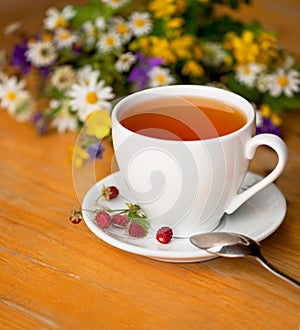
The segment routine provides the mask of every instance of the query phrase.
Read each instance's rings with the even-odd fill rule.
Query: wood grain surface
[[[68,160],[69,151],[76,140],[76,134],[49,134],[39,138],[31,124],[21,124],[14,121],[5,110],[0,110],[0,329],[229,329],[259,329],[298,330],[300,322],[300,291],[271,274],[252,259],[217,259],[199,263],[176,264],[160,262],[119,250],[103,242],[91,233],[85,224],[73,225],[68,221],[68,211],[78,202],[73,183],[71,164]],[[300,120],[298,112],[285,112],[283,128],[284,138],[290,150],[290,159],[286,170],[276,183],[286,197],[288,206],[286,218],[278,230],[261,243],[265,257],[279,268],[300,280],[300,178]],[[300,58],[300,4],[298,0],[267,0],[254,2],[253,9],[243,8],[239,15],[244,19],[256,18],[282,35],[282,45]],[[24,18],[29,30],[37,30],[43,16],[43,11],[51,5],[63,5],[67,1],[32,1],[11,0],[0,2],[1,26],[11,21]],[[250,169],[263,175],[271,170],[277,159],[269,149],[260,148]],[[97,163],[96,179],[104,177],[114,169],[112,147],[107,143],[104,161]],[[10,40],[2,39],[0,44],[10,47]]]

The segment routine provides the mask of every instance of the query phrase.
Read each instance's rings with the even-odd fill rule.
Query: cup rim
[[[119,125],[123,130],[132,134],[136,134],[140,137],[149,140],[159,141],[163,143],[177,143],[179,142],[189,144],[199,143],[200,142],[211,143],[216,140],[224,140],[231,139],[240,134],[251,126],[254,121],[255,125],[255,111],[250,102],[240,95],[230,91],[216,87],[210,86],[185,84],[187,85],[172,85],[149,88],[130,94],[122,98],[114,107],[111,114],[112,122],[112,129],[115,125]],[[175,95],[181,97],[192,96],[197,96],[195,92],[191,94],[191,89],[195,89],[221,95],[228,96],[228,99],[234,99],[243,103],[248,109],[238,107],[246,116],[246,124],[237,130],[228,134],[212,138],[193,140],[174,140],[162,139],[143,135],[128,129],[121,124],[117,116],[120,108],[131,100],[147,93],[158,93],[170,95],[165,92],[177,90],[177,88],[181,92]],[[213,99],[219,101],[219,99],[215,97],[211,97],[210,95],[200,95],[199,98],[204,97],[208,99]],[[234,103],[225,101],[228,104],[237,107]]]

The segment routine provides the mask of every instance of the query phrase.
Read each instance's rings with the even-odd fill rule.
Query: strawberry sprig
[[[144,237],[148,234],[149,228],[149,222],[148,218],[144,215],[141,209],[138,204],[125,203],[126,208],[118,209],[112,209],[106,206],[100,205],[97,209],[93,210],[82,209],[76,208],[76,214],[78,215],[80,209],[81,219],[83,219],[81,211],[86,211],[91,213],[98,226],[103,229],[107,229],[113,226],[117,228],[122,228],[126,230],[126,234],[132,237]],[[74,213],[75,207],[70,213],[70,215]],[[80,223],[78,222],[73,222],[69,216],[70,221],[73,223]]]

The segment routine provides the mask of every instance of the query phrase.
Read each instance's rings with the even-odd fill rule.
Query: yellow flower
[[[174,18],[170,20],[166,23],[166,25],[168,28],[175,29],[179,28],[184,24],[184,20],[181,18],[177,17],[175,18]]]
[[[189,35],[184,35],[184,36],[177,38],[171,42],[171,47],[172,49],[179,59],[188,59],[192,57],[192,51],[194,43],[194,37]]]
[[[282,124],[282,120],[277,114],[273,114],[271,117],[271,120],[275,126],[280,126]]]
[[[89,115],[87,119],[85,124],[86,126],[86,132],[88,135],[97,137],[98,139],[102,139],[107,136],[109,135],[111,126],[111,118],[109,114],[106,110],[98,110]]]
[[[203,75],[204,71],[203,67],[197,63],[197,62],[193,60],[188,60],[184,66],[183,66],[182,70],[182,74],[188,76],[186,75],[191,75],[197,77],[199,77]]]
[[[153,16],[156,18],[168,17],[173,15],[176,11],[176,6],[174,2],[174,0],[163,0],[165,1],[158,0],[154,0],[150,2],[149,6],[149,10],[153,12]]]
[[[150,37],[150,46],[147,50],[146,48],[145,51],[148,51],[149,55],[155,57],[160,57],[164,59],[164,64],[175,63],[176,61],[176,57],[173,50],[172,50],[168,40],[165,38],[161,38],[153,36],[154,37]]]
[[[269,65],[268,64],[270,63],[279,56],[279,54],[277,48],[277,40],[275,36],[271,34],[266,32],[262,32],[258,37],[258,42],[260,49],[260,50],[257,61],[263,64]]]
[[[248,30],[244,30],[242,33],[241,37],[237,36],[235,33],[231,33],[227,36],[228,38],[226,43],[225,44],[227,48],[232,49],[235,58],[238,63],[243,65],[255,62],[259,53],[259,47],[257,43],[255,41],[253,32],[252,32]]]
[[[266,118],[270,117],[271,113],[271,110],[269,106],[265,104],[262,104],[260,108],[261,113],[264,118]]]

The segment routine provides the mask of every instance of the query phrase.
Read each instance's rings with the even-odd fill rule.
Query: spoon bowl
[[[279,270],[268,262],[264,257],[261,252],[259,243],[248,237],[237,233],[221,232],[213,232],[209,233],[198,234],[190,237],[190,242],[197,247],[205,250],[210,253],[220,256],[225,257],[243,257],[250,256],[254,257],[267,269],[277,276],[283,279],[292,284],[298,288],[300,288],[300,282],[297,280]]]

